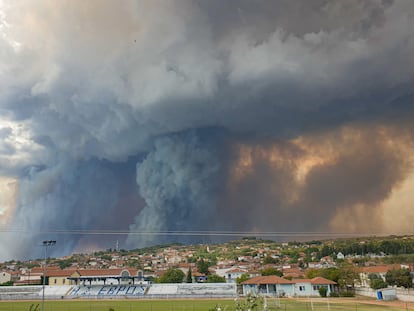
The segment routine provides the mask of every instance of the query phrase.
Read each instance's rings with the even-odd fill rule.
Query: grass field
[[[81,300],[66,300],[62,301],[45,301],[45,311],[131,311],[135,310],[144,311],[207,311],[213,308],[217,305],[221,305],[221,310],[225,311],[236,311],[236,306],[234,300],[107,300],[103,301],[99,300],[87,301]],[[306,299],[297,300],[293,299],[281,299],[280,301],[267,299],[267,310],[307,311],[374,311],[393,311],[414,310],[414,304],[409,304],[401,303],[397,306],[398,303],[386,302],[378,303],[372,300],[351,300],[347,301],[331,299],[327,300],[316,300],[314,301]],[[8,302],[0,302],[0,311],[29,311],[31,306],[33,311],[35,306],[38,305],[37,311],[41,310],[41,301],[10,301]]]

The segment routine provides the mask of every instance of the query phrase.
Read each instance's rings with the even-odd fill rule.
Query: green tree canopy
[[[243,282],[248,280],[249,278],[250,280],[250,275],[247,273],[245,273],[240,276],[241,277],[236,278],[236,282],[237,284],[241,284]]]
[[[413,287],[412,279],[410,275],[410,271],[407,269],[394,269],[387,272],[385,278],[386,278],[386,282],[390,285],[395,285],[401,287],[409,288]]]
[[[370,282],[370,287],[373,289],[378,290],[376,289],[386,288],[388,286],[387,282],[384,281],[380,278],[375,278],[377,279],[372,279]]]
[[[270,268],[266,268],[262,270],[261,271],[261,275],[264,276],[274,275],[282,277],[281,276],[284,274],[281,271],[275,268],[269,267]]]
[[[189,268],[186,278],[186,283],[192,283],[192,275],[191,268]]]
[[[202,273],[206,275],[209,273],[208,267],[209,269],[209,265],[208,261],[207,261],[202,258],[197,262],[197,271],[200,273]]]
[[[280,260],[276,258],[271,257],[271,256],[268,255],[264,258],[263,263],[264,264],[276,264],[280,262]]]
[[[226,282],[225,277],[222,277],[215,274],[211,274],[207,276],[207,278],[206,282],[209,283],[224,283]]]
[[[179,269],[173,268],[169,268],[159,279],[159,283],[182,283],[185,276],[184,272]]]
[[[355,283],[355,280],[359,278],[359,276],[357,270],[352,264],[345,262],[340,264],[337,270],[338,270],[338,280],[330,279],[337,282],[340,286],[344,288],[347,287],[354,287]],[[326,277],[329,279],[331,278]]]
[[[320,276],[320,270],[322,269],[320,269],[311,268],[307,270],[306,274],[306,278],[311,279],[315,277]]]

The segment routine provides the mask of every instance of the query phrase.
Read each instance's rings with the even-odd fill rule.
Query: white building
[[[7,272],[3,271],[1,271],[0,274],[0,284],[1,284],[11,281],[11,274]]]

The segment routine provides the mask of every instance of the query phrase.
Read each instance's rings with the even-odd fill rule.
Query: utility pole
[[[42,244],[44,248],[44,258],[43,275],[42,294],[42,311],[44,311],[45,293],[45,289],[46,271],[47,253],[47,248],[56,244],[56,241],[54,240],[46,240],[42,242]]]

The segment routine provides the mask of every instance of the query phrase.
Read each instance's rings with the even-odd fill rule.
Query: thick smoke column
[[[220,187],[221,162],[219,158],[218,143],[207,129],[203,134],[192,131],[157,139],[154,144],[154,150],[150,152],[142,162],[137,164],[137,182],[140,192],[146,203],[145,207],[135,219],[135,223],[130,227],[132,232],[137,231],[157,232],[164,231],[188,231],[207,230],[214,227],[214,216],[216,212],[216,200]],[[151,236],[148,238],[131,234],[128,239],[130,246],[147,245],[156,241],[170,241],[176,238]],[[190,237],[186,242],[192,241]]]
[[[258,231],[291,230],[353,231],[410,230],[409,217],[391,225],[386,216],[409,210],[414,197],[405,194],[414,184],[412,165],[414,146],[412,119],[414,114],[414,36],[414,3],[407,1],[356,0],[274,1],[189,1],[126,0],[122,1],[5,1],[0,1],[0,227],[0,253],[8,257],[39,257],[42,251],[35,244],[60,230],[131,231],[129,235],[96,237],[81,233],[58,236],[57,254],[113,246],[113,239],[132,247],[171,239],[165,237],[137,236],[136,231],[197,230],[205,229]]]

